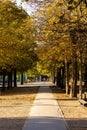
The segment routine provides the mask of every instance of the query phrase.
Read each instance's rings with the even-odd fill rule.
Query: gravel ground
[[[24,126],[25,121],[29,115],[29,112],[33,102],[35,98],[36,94],[38,90],[38,87],[17,87],[19,88],[15,88],[11,90],[6,90],[6,92],[1,95],[0,96],[0,130],[22,130],[23,124]]]
[[[69,95],[67,95],[62,91],[59,89],[54,88],[56,87],[51,87],[56,99],[57,100],[60,107],[64,116],[66,122],[69,129],[70,130],[87,130],[87,106],[84,106],[79,103],[79,100],[73,99],[75,100],[71,100],[69,97]]]

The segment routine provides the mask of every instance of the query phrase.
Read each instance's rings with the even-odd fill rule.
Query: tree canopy
[[[82,4],[76,8],[75,8],[72,10],[68,9],[67,7],[68,7],[65,1],[61,0],[62,1],[55,1],[51,3],[47,3],[44,7],[43,5],[37,10],[36,15],[36,22],[37,36],[37,40],[40,41],[41,44],[39,50],[39,56],[43,67],[44,65],[42,64],[46,64],[46,68],[47,67],[54,71],[54,69],[60,68],[64,66],[66,61],[72,64],[70,73],[71,73],[69,78],[72,78],[72,83],[71,92],[75,97],[75,85],[76,81],[75,77],[77,77],[76,66],[76,62],[80,63],[78,62],[82,62],[81,64],[85,62],[84,61],[86,62],[85,58],[87,54],[87,14],[86,7]],[[82,61],[81,61],[81,54],[83,58]],[[81,71],[81,68],[79,68],[78,71]]]
[[[19,71],[24,71],[33,66],[37,58],[36,59],[36,55],[34,49],[36,46],[35,42],[34,41],[34,36],[33,34],[34,30],[34,26],[33,22],[30,17],[22,8],[18,8],[15,4],[9,1],[3,1],[5,2],[0,2],[0,36],[1,34],[0,41],[0,69],[3,70],[10,70],[15,68],[16,69]]]

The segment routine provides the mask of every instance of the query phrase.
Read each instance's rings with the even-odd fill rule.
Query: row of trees
[[[37,56],[35,52],[36,45],[35,40],[35,35],[33,35],[33,34],[35,30],[33,22],[29,15],[20,7],[17,7],[16,4],[9,1],[0,1],[0,72],[3,76],[3,86],[2,90],[6,89],[5,88],[5,76],[8,75],[8,87],[9,89],[12,85],[12,75],[14,72],[14,86],[16,86],[16,72],[20,72],[22,73],[27,70],[35,66],[37,60]]]
[[[21,7],[17,7],[16,4],[11,2],[7,0],[8,1],[1,1],[0,4],[0,36],[1,34],[0,41],[0,73],[3,74],[3,91],[5,88],[5,75],[8,75],[8,87],[9,89],[12,85],[12,73],[14,73],[14,86],[16,86],[16,72],[20,72],[22,73],[25,71],[34,67],[36,72],[36,69],[35,67],[37,59],[37,54],[39,58],[39,62],[37,64],[39,73],[40,75],[40,71],[44,70],[46,71],[43,71],[45,74],[50,72],[53,82],[55,82],[55,76],[56,78],[56,82],[58,87],[64,88],[64,84],[66,87],[66,93],[70,93],[71,98],[72,97],[76,97],[77,95],[77,82],[79,79],[79,90],[80,98],[82,98],[82,84],[83,78],[87,79],[87,17],[86,4],[87,4],[85,0],[81,1],[77,0],[76,2],[73,0],[63,0],[59,1],[59,0],[52,2],[52,0],[49,4],[48,2],[44,3],[44,7],[42,4],[37,10],[35,14],[34,21]],[[68,84],[71,83],[71,85]],[[37,45],[35,44],[38,43]]]
[[[36,19],[37,39],[40,44],[39,45],[38,54],[40,61],[41,64],[51,72],[52,78],[54,82],[55,78],[54,78],[56,75],[57,79],[57,86],[59,86],[63,87],[65,81],[66,91],[66,93],[70,93],[70,96],[73,97],[77,97],[77,82],[79,79],[79,94],[81,99],[82,97],[82,82],[85,77],[87,81],[87,13],[86,9],[87,10],[85,1],[78,3],[78,6],[75,6],[75,8],[68,8],[73,6],[75,3],[73,3],[74,1],[67,3],[66,1],[62,0],[60,1],[58,0],[51,3],[48,3],[38,9],[36,13]],[[71,85],[68,84],[71,83]]]

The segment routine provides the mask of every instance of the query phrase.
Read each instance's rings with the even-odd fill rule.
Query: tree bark
[[[10,72],[8,72],[8,84],[7,89],[11,88],[10,87]]]
[[[17,87],[17,81],[16,74],[16,70],[14,68],[14,87]]]
[[[63,90],[65,86],[64,83],[64,77],[65,71],[65,67],[62,67],[61,70],[61,87]]]
[[[87,61],[85,61],[85,66],[84,79],[84,84],[86,88],[87,86],[87,62],[86,64]]]
[[[3,79],[2,90],[4,93],[5,89],[5,71],[3,71]]]
[[[65,80],[66,86],[66,94],[69,94],[69,65],[66,59],[65,61],[65,69],[66,81]]]
[[[51,77],[52,83],[56,84],[55,83],[55,67],[53,67],[51,73]]]
[[[60,88],[61,88],[61,69],[57,67],[57,73],[56,86]]]
[[[79,65],[79,79],[80,83],[79,88],[79,98],[82,99],[82,53],[80,52]]]
[[[21,73],[21,85],[23,85],[23,73]]]
[[[73,56],[75,56],[72,60],[72,78],[70,90],[70,96],[71,98],[76,97],[77,97],[77,60],[76,55]]]
[[[8,89],[12,87],[12,71],[11,71],[9,72],[8,73]]]

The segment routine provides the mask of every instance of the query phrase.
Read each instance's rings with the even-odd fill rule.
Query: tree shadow
[[[41,116],[37,116],[39,117],[36,116],[34,117],[30,117],[29,120],[26,120],[23,130],[67,130],[67,126],[65,122],[62,118],[58,117],[53,117],[49,116],[51,117]]]
[[[87,130],[87,118],[66,118],[65,121],[66,121],[69,128],[69,130]]]
[[[0,118],[0,130],[22,130],[23,126],[25,122],[26,118],[22,118],[24,117],[20,118]]]
[[[65,91],[65,90],[57,87],[55,86],[50,86],[51,89],[53,93],[61,93],[59,94],[63,93],[64,95]]]
[[[13,118],[9,117],[11,118],[0,118],[0,130],[87,130],[87,119],[85,118],[66,118],[64,122],[63,118],[53,117],[41,117],[37,116],[39,117],[30,117],[30,118],[26,120],[27,119],[23,117]]]
[[[23,130],[26,130],[24,129],[29,130],[36,130],[34,129],[39,130],[87,130],[87,119],[79,119],[81,118],[76,119],[70,118],[68,120],[68,118],[64,120],[63,118],[57,117],[32,117],[34,118],[29,118],[31,119],[27,120]]]
[[[29,87],[30,86],[25,87],[27,86],[23,87],[14,87],[10,89],[3,92],[1,92],[2,97],[3,96],[4,96],[8,95],[6,96],[17,95],[27,94],[25,95],[30,94],[34,94],[38,92],[39,86]]]

